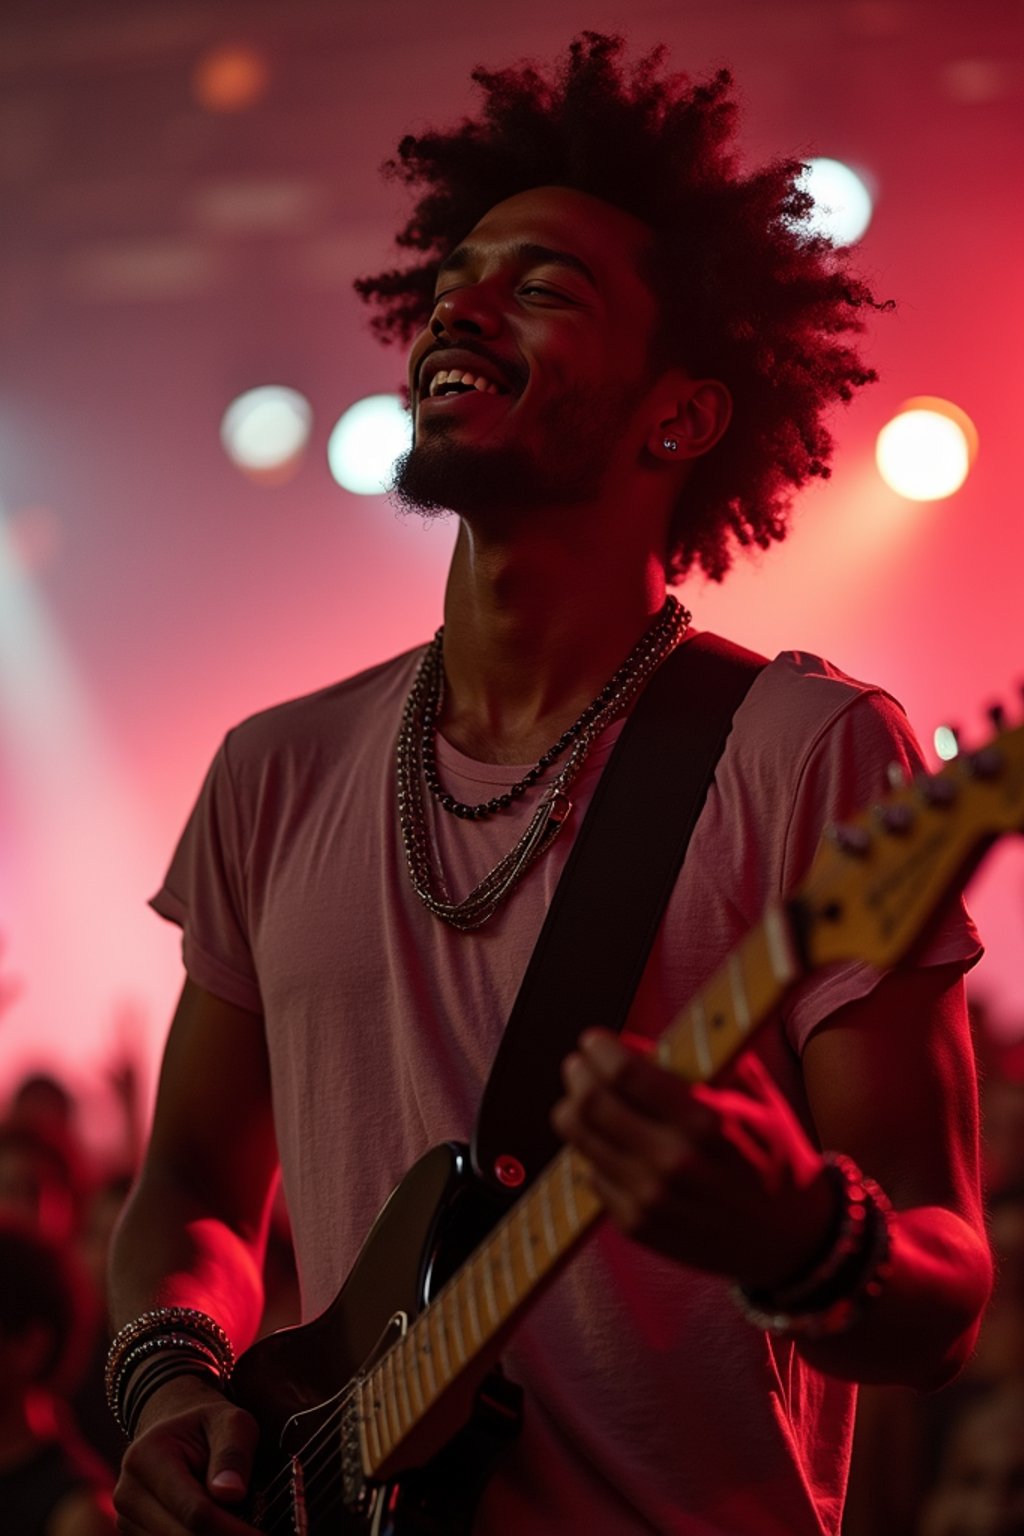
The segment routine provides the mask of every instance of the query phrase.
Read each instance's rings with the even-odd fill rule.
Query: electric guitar
[[[455,1536],[468,1531],[490,1457],[518,1427],[517,1390],[494,1370],[502,1347],[526,1310],[603,1214],[583,1157],[566,1147],[514,1203],[502,1205],[472,1174],[467,1150],[453,1143],[434,1148],[413,1167],[383,1208],[342,1291],[319,1320],[263,1338],[241,1357],[232,1380],[231,1396],[261,1423],[261,1442],[247,1517],[259,1531],[307,1536]],[[772,907],[658,1041],[657,1060],[690,1082],[710,1081],[777,1009],[788,989],[811,969],[853,957],[885,969],[902,957],[927,929],[944,897],[960,888],[989,845],[1004,832],[1024,829],[1024,724],[1008,732],[995,711],[996,735],[980,750],[960,755],[938,774],[898,784],[880,805],[826,834],[807,877],[789,900]]]

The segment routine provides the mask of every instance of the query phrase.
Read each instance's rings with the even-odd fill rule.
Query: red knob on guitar
[[[524,1166],[518,1159],[509,1154],[502,1154],[495,1159],[494,1172],[498,1180],[508,1188],[517,1188],[524,1183],[526,1175]]]

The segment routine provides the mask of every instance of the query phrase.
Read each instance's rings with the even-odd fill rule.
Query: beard
[[[469,516],[536,507],[579,504],[596,498],[637,391],[620,387],[611,394],[581,389],[565,395],[545,414],[542,445],[538,451],[518,442],[500,442],[493,445],[459,443],[451,422],[433,421],[427,434],[420,433],[410,450],[397,460],[388,494],[400,510],[417,512],[426,517],[442,516],[450,512]]]

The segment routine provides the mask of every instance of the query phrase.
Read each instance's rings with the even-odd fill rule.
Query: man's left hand
[[[737,1062],[724,1085],[689,1085],[638,1048],[603,1030],[590,1030],[581,1037],[578,1050],[562,1064],[566,1094],[553,1111],[554,1128],[591,1163],[594,1184],[612,1220],[631,1237],[678,1261],[733,1277],[754,1288],[784,1284],[810,1266],[826,1244],[835,1216],[835,1197],[822,1160],[762,1063],[749,1051]]]

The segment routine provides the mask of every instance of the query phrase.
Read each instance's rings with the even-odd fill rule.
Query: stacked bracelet
[[[145,1403],[167,1382],[182,1375],[200,1377],[223,1389],[234,1367],[234,1353],[228,1336],[213,1318],[192,1308],[168,1307],[148,1311],[121,1329],[113,1341],[107,1359],[105,1383],[108,1406],[124,1433],[132,1439]]]
[[[825,1152],[825,1166],[837,1189],[837,1221],[826,1250],[806,1272],[781,1287],[770,1288],[733,1287],[733,1296],[748,1321],[771,1333],[821,1339],[847,1331],[859,1318],[867,1306],[882,1292],[890,1270],[892,1205],[877,1183],[864,1176],[853,1160],[840,1153]]]

